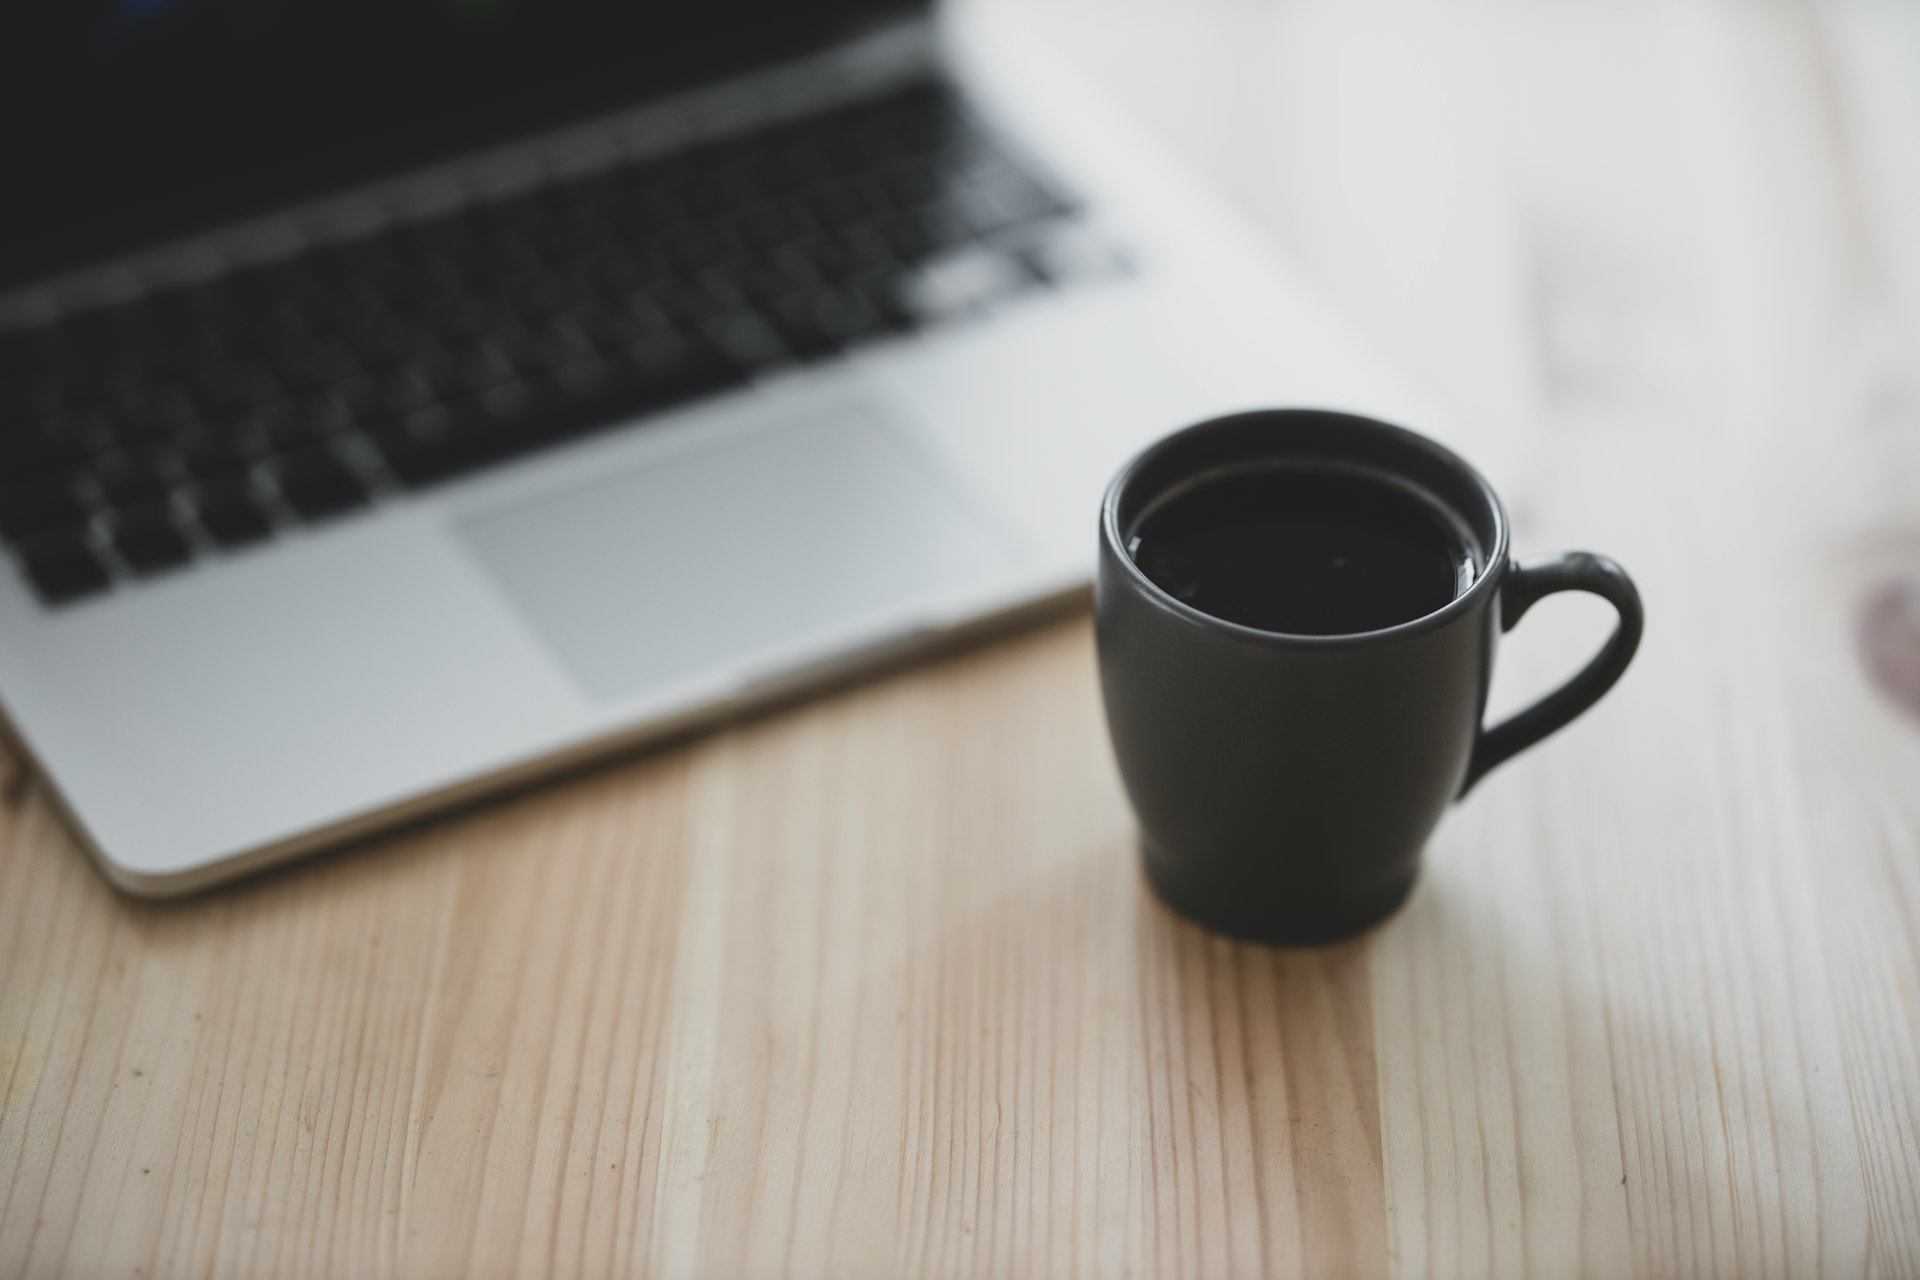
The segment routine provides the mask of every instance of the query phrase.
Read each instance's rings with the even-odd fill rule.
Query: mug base
[[[1385,921],[1405,903],[1418,881],[1417,872],[1364,893],[1345,896],[1336,904],[1317,903],[1309,910],[1278,911],[1253,905],[1243,899],[1183,879],[1143,843],[1142,851],[1147,880],[1163,903],[1176,913],[1209,930],[1245,941],[1280,947],[1303,947],[1325,945],[1347,940]]]

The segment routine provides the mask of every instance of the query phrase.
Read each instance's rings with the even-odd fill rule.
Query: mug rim
[[[1239,640],[1276,647],[1315,650],[1350,648],[1418,635],[1444,626],[1476,608],[1486,594],[1495,590],[1508,561],[1509,525],[1504,505],[1485,477],[1459,454],[1421,433],[1374,418],[1338,410],[1301,407],[1244,411],[1207,419],[1172,432],[1141,450],[1120,469],[1107,488],[1101,507],[1102,551],[1116,561],[1147,601],[1177,617]],[[1118,520],[1121,500],[1140,473],[1166,453],[1202,435],[1228,430],[1253,421],[1302,418],[1339,422],[1344,430],[1362,431],[1423,453],[1464,477],[1485,501],[1492,515],[1495,537],[1484,567],[1470,587],[1442,607],[1408,621],[1373,630],[1322,635],[1273,631],[1229,621],[1179,600],[1154,582],[1126,551]]]

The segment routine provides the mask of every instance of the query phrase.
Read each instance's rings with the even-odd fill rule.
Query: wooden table
[[[1618,555],[1642,582],[1652,623],[1635,669],[1598,710],[1476,791],[1437,834],[1423,886],[1399,918],[1355,944],[1283,954],[1218,941],[1168,916],[1143,891],[1098,709],[1088,624],[1082,618],[194,902],[145,907],[107,889],[14,758],[0,774],[0,1272],[9,1275],[1114,1275],[1813,1276],[1920,1274],[1920,723],[1862,673],[1860,620],[1920,628],[1920,7],[1897,2],[1583,4],[1024,0],[1032,18],[1245,203],[1457,414],[1458,439],[1510,495],[1522,551],[1588,545]],[[1599,635],[1605,610],[1551,600],[1506,650],[1499,699],[1509,703],[1565,673]]]

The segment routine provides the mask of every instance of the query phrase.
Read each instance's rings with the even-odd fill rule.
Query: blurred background
[[[1755,440],[1817,460],[1828,432],[1884,432],[1889,467],[1856,478],[1829,516],[1864,520],[1915,498],[1920,359],[1920,171],[1911,123],[1920,117],[1920,9],[1888,0],[1587,4],[1329,2],[970,0],[1019,10],[1257,216],[1296,259],[1447,402],[1465,439],[1507,483],[1544,462],[1530,436],[1627,428],[1666,441],[1679,468],[1719,441]]]
[[[970,0],[1015,10],[1087,68],[1264,225],[1292,257],[1440,400],[1457,443],[1493,480],[1513,511],[1522,555],[1574,536],[1605,542],[1665,604],[1757,557],[1767,599],[1789,589],[1785,575],[1827,583],[1825,625],[1848,629],[1885,578],[1920,631],[1920,574],[1920,234],[1920,8],[1892,0],[1566,4],[1099,0]],[[1575,652],[1605,627],[1605,606],[1563,597],[1545,604],[1497,676],[1496,706],[1511,706],[1554,678],[1531,655]],[[1755,616],[1708,643],[1728,645],[1767,623]],[[1656,632],[1686,622],[1653,609]]]

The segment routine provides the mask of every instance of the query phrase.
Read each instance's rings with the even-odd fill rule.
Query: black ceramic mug
[[[1095,597],[1100,670],[1108,722],[1122,777],[1139,821],[1146,871],[1158,893],[1179,912],[1225,933],[1283,945],[1326,942],[1360,931],[1392,913],[1413,890],[1423,845],[1447,807],[1496,765],[1568,723],[1602,696],[1624,672],[1640,640],[1644,615],[1631,579],[1611,560],[1582,552],[1510,561],[1508,519],[1493,489],[1469,464],[1429,439],[1381,422],[1332,412],[1287,410],[1239,414],[1190,427],[1151,446],[1120,471],[1103,500]],[[1473,566],[1449,604],[1396,625],[1350,634],[1288,635],[1230,622],[1177,599],[1150,579],[1130,554],[1129,541],[1157,501],[1207,478],[1263,466],[1323,467],[1411,489],[1468,533]],[[1614,605],[1619,623],[1599,654],[1562,687],[1492,729],[1481,727],[1497,638],[1543,596],[1565,590],[1591,591]]]

